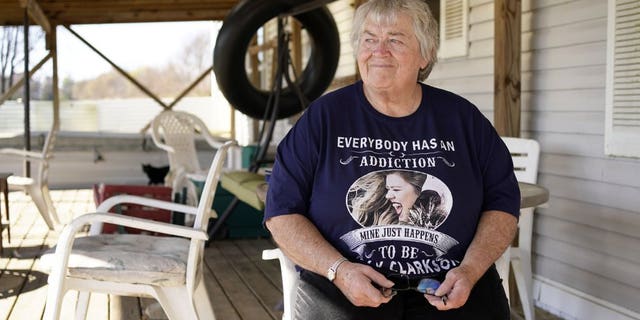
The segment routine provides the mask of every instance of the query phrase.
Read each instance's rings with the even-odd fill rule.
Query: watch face
[[[327,278],[332,282],[334,281],[335,277],[335,271],[330,269],[327,274]]]
[[[332,282],[335,279],[337,270],[338,268],[343,262],[348,261],[345,257],[338,259],[335,263],[334,261],[333,265],[328,269],[326,278]]]

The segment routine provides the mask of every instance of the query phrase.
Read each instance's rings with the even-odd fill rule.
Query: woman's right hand
[[[377,307],[390,301],[393,295],[388,292],[394,283],[368,265],[357,263],[345,262],[337,269],[336,276],[334,283],[348,299],[354,305],[360,307]]]

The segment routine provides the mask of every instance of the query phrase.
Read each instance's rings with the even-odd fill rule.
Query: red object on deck
[[[94,199],[96,207],[107,198],[121,194],[135,195],[167,201],[172,201],[172,191],[171,187],[159,186],[127,185],[118,185],[98,184],[93,186],[94,192]],[[109,212],[138,217],[163,222],[171,222],[171,212],[167,210],[154,208],[135,204],[121,204],[112,208]],[[145,233],[154,235],[158,235],[158,233],[132,228],[119,226],[105,223],[103,226],[102,233],[125,233],[136,234]]]

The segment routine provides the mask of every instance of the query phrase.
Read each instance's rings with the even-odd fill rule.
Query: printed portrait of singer
[[[364,227],[397,224],[410,225],[424,227],[431,229],[437,228],[445,220],[452,205],[451,193],[441,181],[435,177],[421,172],[405,170],[386,170],[369,173],[357,180],[349,190],[347,197],[347,205],[355,219]]]

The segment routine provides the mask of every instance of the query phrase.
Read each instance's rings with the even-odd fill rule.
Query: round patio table
[[[520,189],[521,195],[521,203],[520,207],[523,208],[535,207],[547,202],[549,198],[549,194],[548,190],[540,185],[522,182],[518,183]]]

